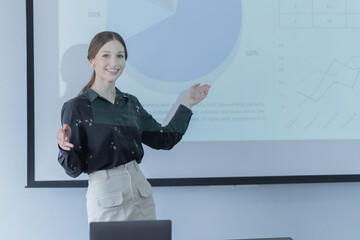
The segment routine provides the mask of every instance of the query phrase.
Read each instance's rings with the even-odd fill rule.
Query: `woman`
[[[121,36],[114,32],[99,32],[91,41],[88,51],[88,58],[90,65],[94,70],[91,80],[83,89],[78,96],[64,103],[61,114],[62,128],[58,130],[57,137],[59,148],[58,160],[69,176],[78,177],[83,171],[89,175],[89,184],[87,192],[88,222],[99,221],[143,220],[156,219],[155,207],[151,187],[139,168],[138,163],[140,163],[144,153],[142,143],[156,149],[170,149],[180,141],[186,130],[192,114],[191,107],[201,101],[207,96],[210,85],[195,84],[189,88],[184,98],[170,122],[166,126],[162,126],[146,112],[135,96],[122,92],[115,87],[115,82],[123,72],[128,54],[125,43]]]

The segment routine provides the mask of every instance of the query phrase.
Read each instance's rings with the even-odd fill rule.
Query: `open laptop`
[[[244,239],[228,239],[231,240],[293,240],[292,238],[288,237],[281,237],[277,238],[260,238]]]
[[[143,221],[123,221],[101,222],[90,222],[90,240],[154,240],[171,240],[171,220],[145,220]]]

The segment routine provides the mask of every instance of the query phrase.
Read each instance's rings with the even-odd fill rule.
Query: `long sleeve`
[[[142,132],[142,142],[152,148],[157,149],[163,149],[168,150],[172,148],[181,140],[187,129],[190,120],[192,115],[192,111],[186,107],[180,104],[174,115],[170,121],[166,126],[162,126],[140,105],[141,124]]]
[[[74,148],[69,151],[62,150],[59,146],[58,161],[64,169],[67,174],[72,177],[77,177],[84,171],[86,167],[84,153],[84,149],[86,148],[85,137],[84,138],[85,132],[83,128],[84,126],[82,119],[79,112],[79,108],[72,102],[70,101],[65,103],[62,109],[61,114],[61,121],[62,125],[67,123],[71,129],[70,143],[74,144]]]

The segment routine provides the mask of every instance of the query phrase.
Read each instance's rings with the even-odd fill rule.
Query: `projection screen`
[[[89,42],[96,33],[107,30],[115,31],[122,35],[127,45],[129,55],[124,72],[115,85],[122,91],[136,96],[147,111],[162,124],[166,124],[174,112],[184,91],[194,83],[211,84],[209,95],[203,102],[193,107],[193,115],[188,129],[181,142],[169,151],[155,150],[145,147],[145,157],[140,165],[153,186],[215,185],[359,181],[360,177],[360,105],[360,88],[359,84],[360,62],[359,44],[360,36],[360,2],[355,0],[172,0],[74,0],[49,1],[33,0],[27,2],[28,92],[28,187],[86,187],[86,173],[75,179],[68,177],[57,161],[58,148],[55,136],[60,125],[60,111],[63,103],[76,96],[84,85],[89,81],[92,71],[86,58]]]

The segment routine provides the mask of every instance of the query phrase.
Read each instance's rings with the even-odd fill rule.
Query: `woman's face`
[[[95,81],[115,82],[117,78],[121,75],[125,66],[125,51],[123,45],[117,40],[113,40],[106,43],[99,51],[95,57],[89,61],[91,66],[95,69],[96,75]]]

